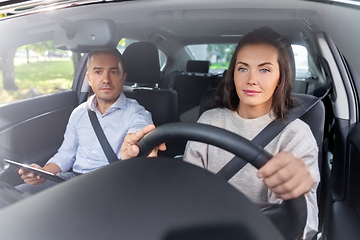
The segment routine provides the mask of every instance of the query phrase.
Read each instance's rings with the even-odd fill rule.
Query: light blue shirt
[[[102,115],[97,109],[97,102],[94,96],[90,97],[87,102],[83,103],[74,109],[69,119],[64,137],[64,141],[58,151],[47,163],[55,163],[61,168],[62,172],[69,171],[72,167],[74,172],[81,173],[86,173],[97,169],[109,163],[98,140],[90,121],[87,110],[87,105],[90,101],[92,110],[95,111],[100,124],[112,148],[120,160],[121,158],[120,149],[126,134],[135,132],[152,123],[152,118],[150,113],[135,100],[127,98],[122,92],[117,101]]]

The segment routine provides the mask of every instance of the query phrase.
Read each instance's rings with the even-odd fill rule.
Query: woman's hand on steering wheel
[[[296,198],[310,191],[314,183],[313,177],[305,164],[302,160],[297,158],[290,152],[280,152],[268,161],[258,172],[257,176],[263,179],[264,184],[273,192],[279,197],[285,200]]]

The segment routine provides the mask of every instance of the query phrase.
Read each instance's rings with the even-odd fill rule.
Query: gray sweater
[[[279,152],[284,151],[289,151],[293,153],[295,157],[302,159],[310,171],[315,182],[310,192],[306,194],[308,214],[307,223],[304,234],[304,239],[311,239],[317,231],[318,223],[318,209],[316,196],[316,192],[320,179],[318,167],[318,150],[316,142],[308,125],[301,120],[297,119],[291,123],[276,137],[264,148],[269,152],[274,155]],[[217,108],[204,112],[197,122],[216,126],[233,132],[247,139],[251,140],[276,117],[270,114],[254,119],[244,119],[239,116],[236,111],[232,111],[228,109],[221,109]],[[184,160],[193,164],[207,169],[212,172],[216,173],[228,162],[233,158],[234,154],[213,146],[197,142],[188,142],[184,156]],[[278,203],[283,201],[276,197],[256,175],[258,169],[247,163],[229,182],[243,193],[251,200],[257,202],[265,202]]]

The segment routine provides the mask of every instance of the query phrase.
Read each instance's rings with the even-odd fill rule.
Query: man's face
[[[121,93],[124,84],[126,79],[126,73],[124,73],[119,60],[117,57],[109,54],[96,54],[91,57],[89,62],[87,75],[89,82],[89,84],[92,88],[96,96],[99,103],[112,104],[117,100]]]

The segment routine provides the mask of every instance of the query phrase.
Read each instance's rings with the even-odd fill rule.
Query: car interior
[[[356,21],[348,22],[345,18],[334,24],[333,15],[358,16],[358,8],[328,4],[321,1],[261,1],[262,7],[250,1],[244,1],[242,6],[235,1],[224,1],[222,6],[216,1],[209,1],[205,7],[200,1],[118,1],[103,3],[87,3],[73,7],[68,6],[52,11],[43,11],[11,17],[0,22],[0,29],[9,33],[7,38],[1,39],[0,52],[37,42],[52,41],[57,49],[80,53],[82,57],[74,74],[71,88],[60,91],[0,105],[0,159],[9,159],[27,164],[36,163],[43,166],[61,145],[71,111],[93,94],[86,76],[86,58],[89,51],[103,48],[116,47],[122,52],[128,77],[122,92],[128,97],[135,99],[151,113],[155,125],[159,127],[174,123],[195,123],[203,112],[210,109],[215,92],[226,72],[226,67],[216,69],[211,57],[198,59],[191,46],[203,44],[212,45],[236,44],[243,35],[252,30],[266,25],[284,35],[293,46],[295,78],[292,95],[297,107],[312,99],[322,98],[301,119],[309,125],[316,139],[319,149],[319,166],[321,181],[318,189],[319,223],[319,232],[316,239],[357,239],[360,234],[360,193],[358,189],[360,164],[360,134],[358,97],[360,64],[356,55],[360,50],[352,49],[353,41],[340,39],[341,32],[338,27],[343,22],[355,27]],[[189,202],[180,192],[169,194],[175,188],[182,189],[180,182],[193,181],[200,174],[208,181],[213,181],[211,177],[193,168],[181,165],[187,139],[179,138],[166,142],[167,150],[158,155],[174,161],[163,161],[179,171],[164,169],[160,172],[168,172],[167,177],[179,176],[178,180],[164,184],[150,179],[153,175],[139,176],[138,187],[141,181],[149,181],[148,191],[142,192],[129,187],[124,184],[114,185],[114,181],[132,181],[133,177],[129,172],[150,167],[138,161],[118,164],[116,168],[105,168],[58,187],[59,193],[52,189],[26,201],[15,197],[6,199],[0,212],[0,219],[9,218],[9,223],[0,220],[0,236],[12,222],[18,222],[12,215],[31,205],[37,210],[66,193],[66,185],[71,193],[87,183],[92,189],[73,197],[85,202],[97,191],[104,191],[96,182],[100,177],[102,185],[145,195],[154,202],[159,201],[161,196],[171,195],[166,211],[157,206],[150,213],[156,216],[156,209],[168,216],[179,201]],[[176,239],[189,231],[194,236],[214,237],[227,231],[235,233],[241,227],[227,224],[200,229],[192,228],[167,233],[162,239]],[[247,239],[267,239],[267,233],[277,239],[282,238],[269,227],[267,222],[257,215],[247,223],[231,214],[233,208],[229,206],[224,211],[250,228],[254,225],[263,225],[265,230],[261,233],[256,229],[252,229]],[[2,194],[22,182],[15,169],[0,161],[0,187]],[[103,211],[94,209],[94,214],[79,215],[75,220],[88,219],[93,224],[102,217],[107,219],[116,201],[109,192],[101,192],[105,200]],[[150,232],[149,239],[159,234],[154,220],[145,214],[146,210],[141,207],[144,218],[139,224],[148,225],[142,232]],[[204,211],[212,215],[195,214],[202,220],[206,217],[222,220],[219,210],[219,203],[211,202]],[[231,192],[225,184],[214,182],[214,188],[231,198],[243,198]],[[65,205],[70,209],[95,208],[97,199],[78,205]],[[182,208],[190,206],[180,206],[174,214],[178,214],[179,222],[196,221],[181,214]],[[78,239],[95,239],[103,236],[90,231],[83,236],[77,235]],[[134,202],[130,209],[134,212],[141,203]],[[303,57],[295,50],[296,46],[302,46]],[[68,234],[77,234],[76,229],[69,227]],[[186,194],[200,195],[195,188]],[[161,191],[149,183],[165,186]],[[119,207],[115,214],[126,212],[125,208]],[[159,213],[158,222],[168,221]],[[57,214],[48,206],[46,214]],[[119,44],[123,38],[127,40],[125,47]],[[159,193],[158,197],[152,196],[151,191]],[[240,200],[249,210],[253,208]],[[56,220],[48,220],[52,223],[56,225]],[[112,177],[103,179],[104,174]],[[322,19],[323,14],[327,16],[326,20]],[[219,141],[225,140],[216,135]],[[131,221],[140,221],[136,217]],[[128,168],[120,169],[127,164]],[[238,235],[245,236],[243,231]],[[117,221],[115,217],[111,221]]]

